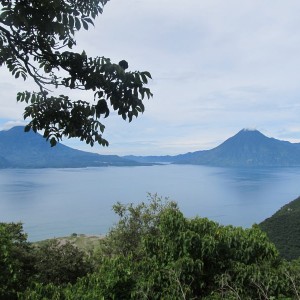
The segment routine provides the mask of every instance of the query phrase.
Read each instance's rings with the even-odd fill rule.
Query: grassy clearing
[[[69,242],[76,246],[80,249],[86,252],[93,252],[95,249],[99,244],[99,240],[103,239],[105,237],[101,235],[94,235],[76,234],[74,233],[67,237],[63,237],[55,238],[57,240],[62,244]],[[43,240],[41,241],[35,242],[34,244],[38,246],[43,244],[44,243],[49,240]]]

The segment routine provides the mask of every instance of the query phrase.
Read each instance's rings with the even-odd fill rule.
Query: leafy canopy
[[[23,231],[23,227],[21,223],[6,223],[0,222],[0,299],[14,299],[17,292],[25,289],[29,285],[30,277],[32,277],[34,273],[33,262],[34,258],[31,254],[31,250],[30,245],[27,241],[27,236]]]
[[[300,299],[300,261],[289,262],[283,261],[275,247],[257,225],[247,229],[230,226],[223,226],[204,218],[186,218],[179,209],[176,203],[159,197],[155,195],[149,195],[148,202],[124,205],[118,202],[113,208],[119,217],[119,221],[112,229],[107,236],[99,241],[99,248],[93,255],[94,271],[80,278],[74,283],[70,282],[65,285],[57,285],[54,280],[36,282],[20,295],[19,299],[27,300],[38,299],[151,299],[178,299],[231,300],[236,299],[251,300],[256,299],[265,300],[278,299],[285,300]],[[63,265],[69,261],[63,258]],[[53,265],[49,261],[49,269]]]
[[[300,259],[291,262],[282,260],[275,247],[257,225],[247,229],[230,226],[223,226],[204,218],[185,218],[176,203],[150,194],[147,203],[124,205],[118,202],[113,208],[119,217],[119,221],[104,239],[99,240],[99,246],[92,251],[83,252],[74,244],[53,240],[31,245],[27,241],[21,223],[0,223],[0,299],[38,300],[43,299],[78,299],[82,300],[99,299],[178,299],[232,300],[236,299],[251,300],[256,299],[273,300],[278,299],[285,300],[300,299]]]
[[[144,112],[143,99],[153,97],[150,89],[145,87],[151,77],[150,72],[126,71],[129,65],[124,59],[117,64],[111,62],[109,58],[101,57],[88,57],[85,51],[81,53],[73,52],[72,48],[76,45],[75,35],[80,29],[88,30],[97,16],[102,13],[104,5],[110,0],[31,0],[21,1],[11,0],[0,2],[0,66],[5,65],[14,77],[26,79],[31,76],[38,87],[38,91],[33,92],[29,91],[19,92],[17,96],[17,101],[26,103],[24,119],[30,118],[30,121],[24,130],[44,130],[44,136],[54,146],[64,136],[68,138],[76,137],[92,146],[95,142],[108,147],[108,142],[102,136],[105,128],[101,119],[109,116],[111,109],[115,110],[124,120],[128,119],[130,123],[133,118]],[[67,95],[53,93],[58,88],[62,88],[66,91],[71,90],[93,91],[93,102],[80,99],[73,100]]]

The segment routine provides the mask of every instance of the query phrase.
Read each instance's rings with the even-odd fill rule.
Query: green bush
[[[277,250],[264,233],[257,226],[247,229],[230,226],[224,226],[204,218],[197,217],[191,219],[184,217],[175,203],[154,195],[149,197],[149,203],[123,205],[118,203],[114,208],[120,219],[118,224],[113,228],[105,239],[100,241],[100,246],[94,258],[95,272],[86,274],[87,270],[71,269],[79,262],[84,264],[85,256],[77,255],[75,249],[71,249],[69,244],[63,245],[53,242],[44,248],[40,255],[47,263],[41,265],[35,283],[19,294],[19,299],[81,299],[85,300],[112,299],[202,299],[210,300],[229,299],[241,299],[246,300],[259,299],[272,300],[279,299],[283,300],[300,299],[300,261],[287,262],[281,259]],[[72,271],[77,275],[71,278]],[[69,253],[65,257],[62,253]],[[59,281],[54,280],[59,277]]]
[[[31,278],[35,272],[34,268],[35,260],[32,247],[27,241],[27,236],[23,231],[23,227],[21,223],[0,223],[0,299],[15,299],[18,292],[23,291],[30,283]]]
[[[62,242],[54,239],[45,242],[36,248],[36,252],[35,254],[37,263],[36,264],[36,268],[37,276],[36,280],[44,284],[52,283],[55,284],[75,283],[78,277],[82,277],[92,270],[92,266],[88,258],[84,252],[68,241]]]

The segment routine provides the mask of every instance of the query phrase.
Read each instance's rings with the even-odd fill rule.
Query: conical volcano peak
[[[243,128],[241,131],[249,132],[253,132],[254,130],[254,132],[259,130],[255,129],[257,128]]]
[[[245,140],[262,139],[267,140],[271,139],[269,138],[256,129],[251,129],[245,128],[241,130],[236,134],[232,137],[227,140],[227,141],[234,140]]]
[[[231,137],[215,148],[205,151],[192,153],[185,157],[181,157],[181,163],[198,164],[218,166],[250,167],[281,166],[300,166],[300,144],[293,144],[286,141],[282,141],[272,138],[266,136],[256,129],[241,129],[238,133]]]
[[[236,134],[244,133],[242,134],[258,134],[256,133],[261,134],[263,135],[261,132],[254,128],[245,128],[241,130]]]

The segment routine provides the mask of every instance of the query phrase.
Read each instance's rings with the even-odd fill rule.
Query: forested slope
[[[276,246],[282,256],[287,259],[295,259],[300,257],[300,196],[298,198],[284,206],[279,210],[272,216],[261,223],[259,225],[262,230],[265,231],[270,239]]]

